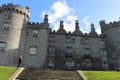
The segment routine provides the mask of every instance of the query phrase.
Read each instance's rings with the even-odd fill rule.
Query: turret
[[[63,21],[60,21],[60,25],[58,30],[57,33],[62,34],[66,34],[66,30],[65,32]]]
[[[79,23],[77,19],[75,22],[75,30],[79,30]]]
[[[47,24],[48,24],[48,15],[46,13],[44,16],[44,23]]]
[[[96,31],[95,30],[94,25],[95,24],[91,23],[91,33],[90,31],[89,36],[93,37],[97,37],[98,35]]]
[[[79,25],[79,23],[77,19],[75,22],[75,29],[73,33],[75,35],[83,35],[83,33],[78,29],[80,28]]]

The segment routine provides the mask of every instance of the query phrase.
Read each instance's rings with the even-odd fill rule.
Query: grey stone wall
[[[55,36],[55,42],[53,43],[49,43],[49,47],[53,46],[54,48],[55,46],[55,52],[56,58],[55,56],[56,64],[57,68],[64,69],[65,67],[65,60],[68,60],[65,58],[66,48],[68,47],[72,47],[73,51],[73,55],[72,60],[74,60],[76,62],[75,67],[78,64],[80,64],[80,69],[84,69],[84,67],[82,67],[82,63],[85,61],[84,56],[84,48],[88,48],[90,51],[90,58],[88,58],[91,62],[92,66],[91,69],[103,69],[102,63],[103,57],[101,57],[101,51],[102,49],[106,49],[106,44],[105,46],[101,46],[101,42],[102,38],[101,37],[93,38],[95,37],[91,37],[87,36],[89,37],[81,36],[69,35],[65,34],[67,35],[62,35],[55,33],[57,34],[50,34],[50,36]],[[86,45],[81,44],[81,39],[84,38],[88,38],[89,40],[88,44]],[[70,36],[68,37],[74,38],[74,43],[66,43],[67,36]],[[108,63],[108,58],[106,57],[104,57],[104,61],[107,61],[107,65]]]
[[[115,28],[108,29],[104,34],[106,37],[107,42],[108,50],[109,61],[111,69],[117,68],[120,67],[120,46],[119,48],[120,42],[120,27],[113,27]]]
[[[22,66],[34,68],[42,68],[46,66],[46,63],[45,65],[47,58],[47,50],[48,44],[49,32],[49,28],[44,28],[42,25],[42,27],[39,25],[35,26],[31,25],[26,25],[22,32],[21,39],[20,48],[19,52],[21,56],[23,56]],[[33,55],[31,54],[30,53],[30,47],[31,47],[34,46],[37,48],[37,53]],[[32,34],[33,31],[38,31],[38,35],[37,37],[33,37]],[[31,28],[32,26],[32,30]],[[39,28],[36,28],[37,27]]]

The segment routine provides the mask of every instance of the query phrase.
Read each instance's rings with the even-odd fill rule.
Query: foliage
[[[0,66],[0,80],[8,80],[8,78],[18,69],[15,67],[10,67],[4,66]]]
[[[83,71],[83,72],[87,78],[89,80],[120,80],[120,72],[116,71]]]

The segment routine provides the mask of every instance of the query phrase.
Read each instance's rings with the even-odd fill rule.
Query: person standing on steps
[[[22,62],[22,56],[20,56],[18,60],[18,66],[19,68]]]

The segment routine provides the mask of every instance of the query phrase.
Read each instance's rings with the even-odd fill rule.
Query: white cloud
[[[96,32],[99,34],[101,34],[101,30],[100,27],[97,27]]]
[[[90,28],[90,23],[87,21],[91,18],[89,16],[85,16],[82,21],[84,24],[86,26],[81,28],[83,32],[88,32]]]
[[[62,1],[58,1],[54,3],[53,4],[50,8],[49,12],[48,10],[49,18],[49,23],[51,23],[53,27],[54,30],[58,30],[59,26],[59,21],[62,20],[64,21],[64,29],[67,31],[74,31],[75,27],[74,25],[75,23],[76,18],[77,20],[77,16],[75,14],[75,10],[73,8],[69,7],[66,1],[64,0],[60,0]],[[43,14],[45,14],[45,11],[43,11]]]
[[[73,9],[68,6],[65,0],[61,1],[58,1],[54,3],[53,4],[51,8],[50,7],[49,16],[49,21],[50,23],[54,23],[57,19],[61,19],[73,12],[74,12]]]

